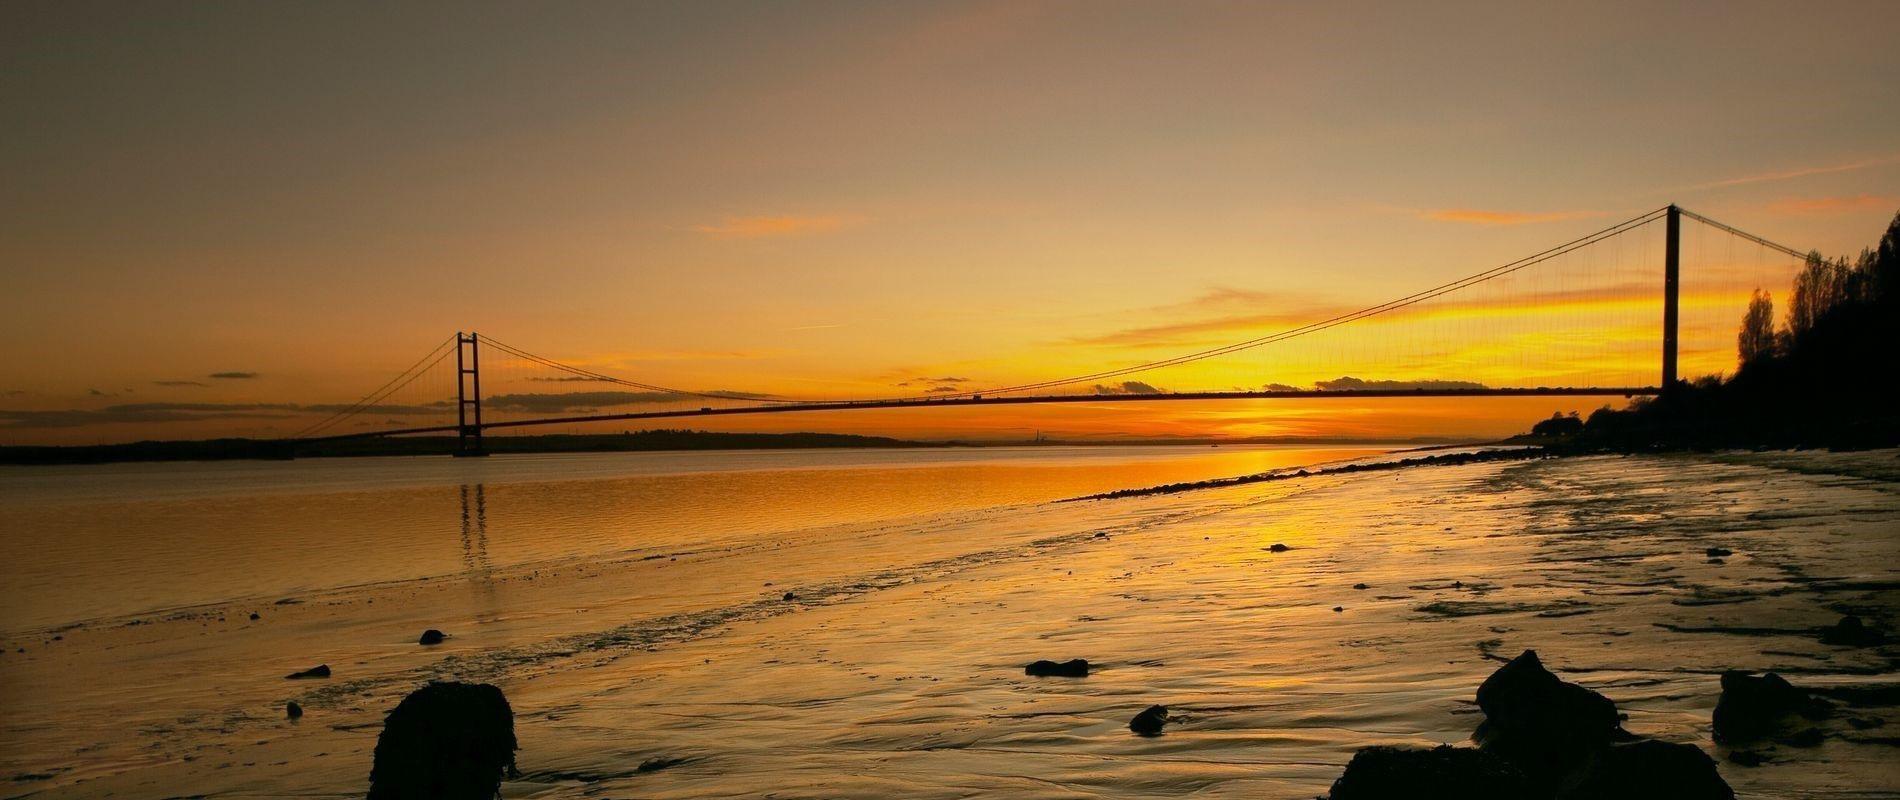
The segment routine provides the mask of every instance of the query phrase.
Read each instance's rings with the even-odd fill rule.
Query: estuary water
[[[0,469],[0,598],[0,632],[246,598],[274,600],[284,595],[568,559],[612,559],[733,544],[760,535],[1063,498],[1097,491],[1247,473],[1382,453],[1392,446],[1298,447],[1201,445],[800,450],[516,455],[469,459],[410,457],[124,464]]]
[[[1900,797],[1895,645],[1852,649],[1821,642],[1815,632],[1849,610],[1891,630],[1900,605],[1900,461],[1894,452],[1558,458],[1332,475],[1114,500],[1051,502],[1074,495],[1338,461],[1397,458],[1384,448],[1139,448],[668,454],[138,466],[15,472],[2,477],[6,608],[0,660],[0,797],[361,797],[381,716],[426,680],[463,679],[500,685],[516,711],[521,776],[504,784],[506,798],[1316,797],[1363,745],[1465,743],[1477,720],[1471,692],[1506,657],[1533,648],[1560,674],[1615,699],[1633,732],[1705,748],[1742,797]],[[1708,733],[1721,670],[1773,669],[1838,700],[1817,738],[1754,746],[1760,766],[1731,764]],[[1085,679],[1027,678],[1025,662],[1081,657],[1097,666]],[[1160,738],[1132,736],[1127,719],[1153,703],[1177,717]],[[325,680],[284,678],[319,663],[333,670]],[[418,645],[424,627],[448,632],[443,645]]]

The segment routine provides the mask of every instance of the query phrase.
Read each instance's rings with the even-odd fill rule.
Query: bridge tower
[[[1664,261],[1664,290],[1661,392],[1670,392],[1678,383],[1678,346],[1680,227],[1681,211],[1678,206],[1671,204],[1666,208],[1666,231]]]
[[[457,457],[477,457],[488,455],[482,443],[482,415],[479,361],[479,334],[457,332],[457,445],[453,455]]]

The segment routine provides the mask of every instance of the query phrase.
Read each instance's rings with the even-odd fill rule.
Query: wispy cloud
[[[737,360],[759,359],[782,354],[783,351],[773,350],[648,350],[610,354],[590,362],[598,364],[625,364],[637,362],[664,361]],[[566,363],[587,364],[589,360],[570,360]]]
[[[600,353],[586,356],[569,355],[557,358],[561,363],[589,368],[612,375],[623,370],[639,369],[641,365],[651,362],[751,360],[785,355],[788,351],[776,349],[746,350],[718,350],[654,349]],[[578,376],[567,377],[548,376],[529,379],[539,382],[585,382],[589,379]]]
[[[1892,154],[1884,156],[1830,165],[1803,167],[1754,174],[1682,187],[1686,190],[1709,189],[1788,180],[1818,175],[1849,172],[1900,163],[1900,154]]]
[[[1216,334],[1233,334],[1272,328],[1291,327],[1322,319],[1345,310],[1332,304],[1320,302],[1310,296],[1225,287],[1217,287],[1184,302],[1155,307],[1139,313],[1143,316],[1158,319],[1185,319],[1181,321],[1134,327],[1106,333],[1072,338],[1069,343],[1095,346],[1142,347],[1190,345],[1221,338]]]
[[[1900,208],[1900,196],[1863,193],[1858,195],[1818,197],[1789,197],[1769,203],[1767,208],[1774,213],[1797,215],[1812,215],[1841,213],[1868,210],[1892,211]]]
[[[759,216],[726,216],[719,223],[694,225],[691,231],[716,237],[741,239],[801,236],[827,233],[864,223],[866,218],[854,215],[763,215]]]
[[[17,410],[0,410],[0,428],[67,428],[105,424],[192,422],[208,420],[259,419],[277,419],[303,414],[326,414],[358,408],[354,405],[336,404],[246,403],[135,403],[114,405],[95,409]],[[449,404],[445,402],[425,405],[379,405],[367,407],[370,412],[391,415],[422,415],[443,414]]]
[[[248,371],[223,371],[211,373],[208,377],[214,379],[237,380],[242,380],[255,379],[260,377],[259,373]]]
[[[1493,226],[1506,226],[1578,219],[1602,216],[1602,212],[1585,211],[1533,212],[1458,208],[1424,210],[1417,213],[1421,218],[1434,221]]]
[[[485,405],[491,408],[537,413],[579,412],[634,405],[702,401],[699,396],[657,391],[629,392],[607,391],[559,393],[521,393],[494,395],[484,400]],[[714,390],[703,393],[735,399],[772,399],[772,395],[726,390]]]

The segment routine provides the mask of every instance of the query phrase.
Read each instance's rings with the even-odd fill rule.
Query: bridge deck
[[[935,407],[1068,403],[1292,399],[1526,397],[1563,396],[1612,396],[1633,397],[1659,394],[1657,387],[1541,387],[1533,388],[1439,389],[1383,389],[1205,392],[1142,394],[1062,395],[939,398],[922,398],[821,403],[784,403],[728,408],[703,407],[698,409],[638,412],[483,422],[478,427],[483,430],[562,424],[750,414]],[[301,441],[330,441],[387,436],[458,432],[456,424],[313,437]]]

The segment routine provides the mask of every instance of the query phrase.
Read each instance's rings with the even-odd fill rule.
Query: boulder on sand
[[[1772,672],[1757,676],[1738,670],[1729,670],[1721,676],[1722,693],[1712,717],[1714,740],[1722,743],[1747,742],[1775,733],[1782,729],[1785,719],[1797,714],[1813,719],[1827,716],[1829,706]]]
[[[1026,665],[1024,671],[1026,675],[1038,677],[1088,677],[1090,669],[1089,663],[1084,659],[1077,658],[1064,662],[1057,662],[1049,660],[1039,660]]]
[[[1734,800],[1734,792],[1719,775],[1715,761],[1696,746],[1642,739],[1633,742],[1613,745],[1599,753],[1575,785],[1558,795],[1559,800]]]
[[[1129,724],[1130,730],[1139,735],[1152,737],[1160,735],[1164,727],[1170,720],[1167,708],[1160,705],[1152,705],[1132,718]]]
[[[325,664],[321,664],[315,667],[286,675],[286,679],[300,679],[327,678],[331,676],[331,669]]]
[[[514,775],[514,752],[517,748],[511,708],[501,691],[492,685],[445,682],[428,684],[405,697],[389,714],[375,746],[368,800],[408,800],[412,798],[439,798],[443,800],[494,800],[503,777]]]
[[[1543,666],[1535,651],[1527,650],[1490,675],[1477,690],[1476,701],[1487,717],[1473,735],[1483,748],[1513,763],[1534,782],[1547,785],[1576,769],[1610,742],[1629,737],[1620,727],[1621,720],[1614,703],[1605,696],[1581,686],[1563,681]]]
[[[1876,646],[1884,643],[1886,637],[1878,630],[1866,627],[1860,617],[1853,615],[1845,615],[1833,626],[1823,629],[1820,638],[1823,643],[1834,645],[1858,647]]]
[[[445,640],[446,636],[442,631],[435,629],[428,629],[421,634],[418,640],[418,644],[427,646],[440,644]]]
[[[1331,789],[1330,800],[1417,800],[1435,798],[1466,800],[1520,800],[1531,795],[1526,780],[1518,769],[1495,755],[1480,750],[1443,745],[1432,749],[1382,746],[1367,747],[1358,750]]]

